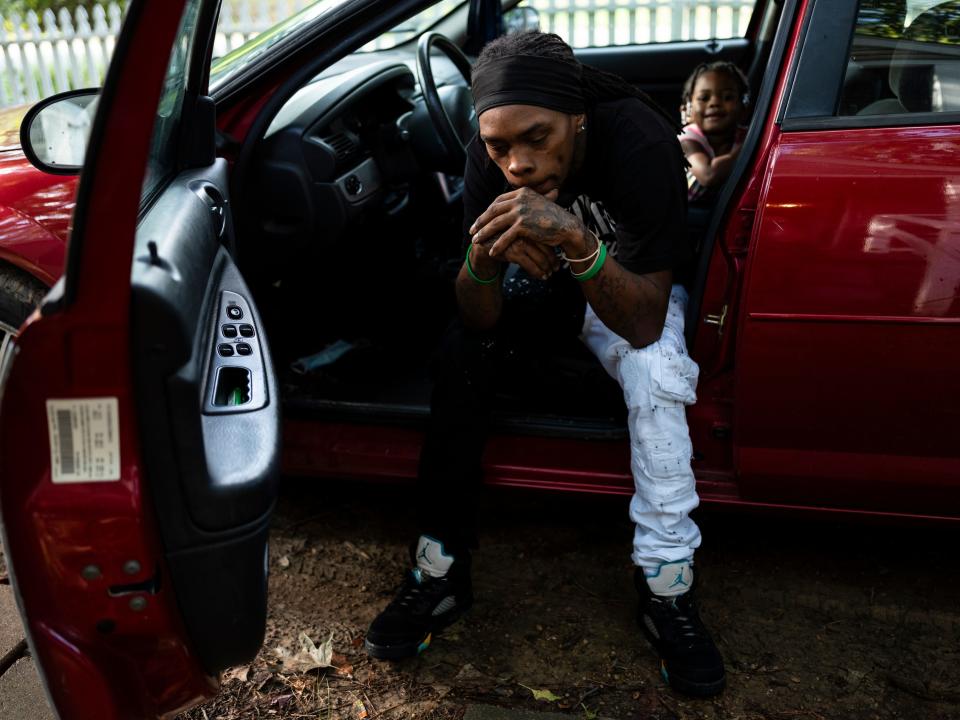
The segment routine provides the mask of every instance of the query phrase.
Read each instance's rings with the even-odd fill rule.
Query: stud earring
[[[581,123],[578,129],[578,134],[582,132],[586,129],[586,127],[585,123]]]

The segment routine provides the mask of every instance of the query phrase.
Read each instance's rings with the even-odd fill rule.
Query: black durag
[[[495,59],[485,66],[482,74],[472,80],[472,92],[477,116],[490,108],[507,105],[531,105],[550,109],[569,114],[584,113],[586,106],[581,85],[581,67],[557,59],[526,55],[515,55]]]

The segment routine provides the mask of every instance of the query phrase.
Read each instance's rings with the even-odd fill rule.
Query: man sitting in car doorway
[[[699,504],[690,463],[692,454],[684,406],[694,402],[698,368],[687,354],[683,332],[686,291],[676,280],[691,256],[685,229],[686,195],[685,166],[674,122],[641,93],[618,77],[581,65],[557,35],[529,32],[501,37],[484,48],[473,70],[472,89],[480,134],[469,144],[464,193],[466,256],[455,285],[461,320],[446,336],[437,365],[431,419],[418,473],[423,512],[420,538],[411,546],[414,568],[395,600],[371,623],[365,648],[373,657],[397,659],[423,651],[437,631],[454,621],[472,603],[470,550],[476,546],[472,496],[481,479],[481,459],[495,390],[517,379],[510,376],[516,355],[546,350],[553,336],[577,334],[622,388],[627,407],[635,490],[629,513],[636,526],[632,550],[641,626],[661,656],[663,674],[677,690],[697,695],[716,695],[726,679],[721,657],[700,619],[693,601],[693,553],[700,544],[700,532],[688,514]],[[521,300],[539,283],[534,312]],[[509,262],[522,270],[504,279]]]

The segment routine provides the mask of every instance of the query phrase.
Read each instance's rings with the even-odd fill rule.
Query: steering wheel
[[[466,145],[479,128],[469,87],[471,76],[471,65],[469,60],[453,42],[439,33],[431,32],[420,36],[417,51],[417,68],[419,83],[428,113],[443,150],[444,164],[452,174],[462,175],[466,161]],[[467,86],[451,85],[438,89],[431,65],[431,52],[435,47],[451,60],[467,82]]]

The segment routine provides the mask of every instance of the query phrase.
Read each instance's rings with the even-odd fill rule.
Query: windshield
[[[421,34],[456,8],[464,4],[464,0],[442,0],[419,13],[363,46],[360,51],[363,52],[391,48]]]
[[[219,23],[218,35],[234,36],[241,33],[247,38],[243,43],[223,56],[213,60],[210,75],[210,91],[214,90],[236,74],[256,61],[265,53],[319,18],[352,0],[317,0],[299,12],[279,21],[261,32],[238,33],[237,20],[222,12]],[[419,35],[467,0],[441,0],[362,47],[362,51],[368,51],[389,48]]]
[[[211,92],[234,75],[254,62],[272,47],[293,35],[317,19],[350,1],[351,0],[318,0],[297,13],[279,22],[268,29],[253,36],[241,45],[224,56],[213,60],[211,67],[209,85]],[[220,24],[224,24],[225,15],[221,13]]]

